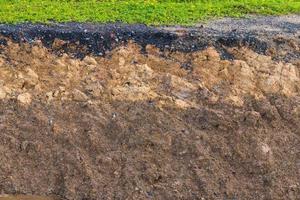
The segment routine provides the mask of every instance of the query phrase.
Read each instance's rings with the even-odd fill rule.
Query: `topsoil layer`
[[[298,58],[300,45],[298,36],[268,35],[267,40],[254,35],[237,34],[233,32],[216,35],[205,41],[205,31],[180,29],[180,31],[161,30],[142,26],[126,27],[96,31],[94,25],[76,34],[77,41],[67,40],[65,28],[36,25],[9,26],[1,27],[0,66],[0,194],[18,194],[52,196],[62,199],[214,199],[285,199],[298,200],[300,195],[300,63]],[[88,46],[87,38],[100,39]],[[52,35],[53,39],[42,36]]]

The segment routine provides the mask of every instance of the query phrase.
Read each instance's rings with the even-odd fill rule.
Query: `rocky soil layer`
[[[107,36],[109,40],[100,40],[92,46],[82,42],[94,34],[96,39],[107,32],[93,32],[94,27],[78,33],[77,41],[67,39],[63,28],[51,32],[49,27],[43,26],[46,32],[34,32],[15,26],[1,27],[0,69],[0,194],[19,194],[53,196],[63,199],[270,199],[300,199],[300,86],[299,37],[271,34],[266,37],[248,36],[243,33],[236,34],[232,32],[213,37],[205,42],[204,32],[209,33],[209,29],[195,31],[179,28],[174,31],[149,28],[150,38],[143,32],[135,32],[132,37],[119,40],[115,32]],[[35,34],[52,35],[56,38],[39,37]],[[123,34],[128,34],[127,29],[119,27]],[[95,45],[101,45],[107,49],[99,50]]]

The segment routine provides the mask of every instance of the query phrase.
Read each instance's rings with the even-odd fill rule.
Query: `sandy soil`
[[[162,51],[149,44],[144,49],[134,42],[122,45],[109,52],[103,57],[90,55],[81,60],[64,53],[59,55],[37,41],[33,43],[16,43],[8,39],[8,43],[0,47],[0,194],[28,194],[48,196],[54,195],[62,199],[235,199],[300,199],[300,154],[299,150],[300,134],[300,66],[297,62],[283,62],[274,60],[271,56],[261,55],[246,47],[226,47],[226,51],[232,55],[235,59],[225,60],[220,58],[220,53],[212,45],[203,50],[186,53],[166,50]],[[59,48],[65,42],[55,39],[51,49]]]

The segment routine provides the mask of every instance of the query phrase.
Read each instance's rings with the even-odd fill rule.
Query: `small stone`
[[[244,101],[238,96],[234,95],[230,95],[225,99],[227,100],[231,103],[236,106],[241,107],[244,105]]]
[[[53,92],[51,91],[49,92],[47,92],[46,95],[47,101],[49,102],[53,100]]]
[[[64,41],[59,39],[55,39],[52,45],[52,47],[57,49],[58,48],[64,47],[62,46],[64,45],[67,43]]]
[[[31,96],[32,95],[28,93],[25,93],[18,95],[17,99],[21,104],[28,105],[30,104],[32,100]]]
[[[118,171],[116,171],[115,170],[114,175],[118,176],[116,175],[119,175]]]
[[[24,75],[20,72],[18,72],[17,77],[19,79],[24,79]]]
[[[40,92],[41,90],[42,92],[42,88],[40,84],[38,84],[34,86],[34,88],[35,90]]]
[[[20,74],[20,77],[24,76],[23,77],[25,81],[25,84],[29,86],[29,87],[37,85],[39,80],[39,77],[32,69],[28,68],[26,70],[26,74],[24,75]]]
[[[65,87],[61,86],[59,86],[59,90],[62,92],[65,92]]]
[[[271,149],[267,144],[263,143],[261,147],[263,153],[266,154],[270,153],[271,151]]]
[[[63,127],[56,123],[53,123],[52,126],[52,130],[54,134],[58,134],[63,133]]]
[[[211,47],[209,47],[209,49],[208,47],[206,51],[207,53],[208,59],[211,60],[219,60],[220,58],[220,57],[219,53],[216,51],[217,50]]]
[[[59,90],[57,90],[53,92],[53,97],[58,97],[59,94]]]
[[[102,85],[95,83],[96,84],[91,84],[87,86],[86,87],[85,89],[87,90],[89,94],[90,94],[94,97],[100,97],[102,95],[103,89]]]
[[[87,101],[88,99],[87,95],[82,92],[79,90],[75,89],[73,92],[73,99],[76,101]]]
[[[246,122],[247,126],[252,127],[257,125],[261,117],[260,113],[255,111],[250,111],[245,113],[246,115],[246,119],[245,117],[244,122],[245,124]]]
[[[93,57],[87,56],[82,60],[87,64],[90,65],[97,65],[97,62]]]
[[[296,117],[299,116],[300,118],[300,106],[297,107],[292,110],[292,114]]]
[[[178,99],[176,99],[175,102],[176,106],[180,108],[187,108],[191,107],[191,106],[188,102]]]
[[[33,69],[27,68],[26,71],[27,76],[28,76],[33,79],[37,80],[39,77],[35,72],[36,71],[31,70]]]
[[[124,66],[126,62],[126,60],[122,57],[120,57],[119,60],[119,66]]]

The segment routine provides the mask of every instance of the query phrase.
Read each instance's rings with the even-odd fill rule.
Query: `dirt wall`
[[[222,46],[221,50],[212,45],[202,49],[188,52],[167,49],[163,50],[152,44],[142,45],[132,40],[116,47],[102,56],[91,54],[80,57],[57,50],[65,47],[65,41],[56,38],[49,48],[42,41],[20,42],[4,37],[5,42],[0,49],[0,194],[28,194],[48,196],[53,195],[63,199],[273,199],[298,199],[300,195],[300,156],[299,152],[300,132],[300,66],[296,58],[289,61],[275,59],[279,55],[277,50],[264,55],[246,45],[234,46]],[[231,59],[226,59],[221,55],[225,50]]]

